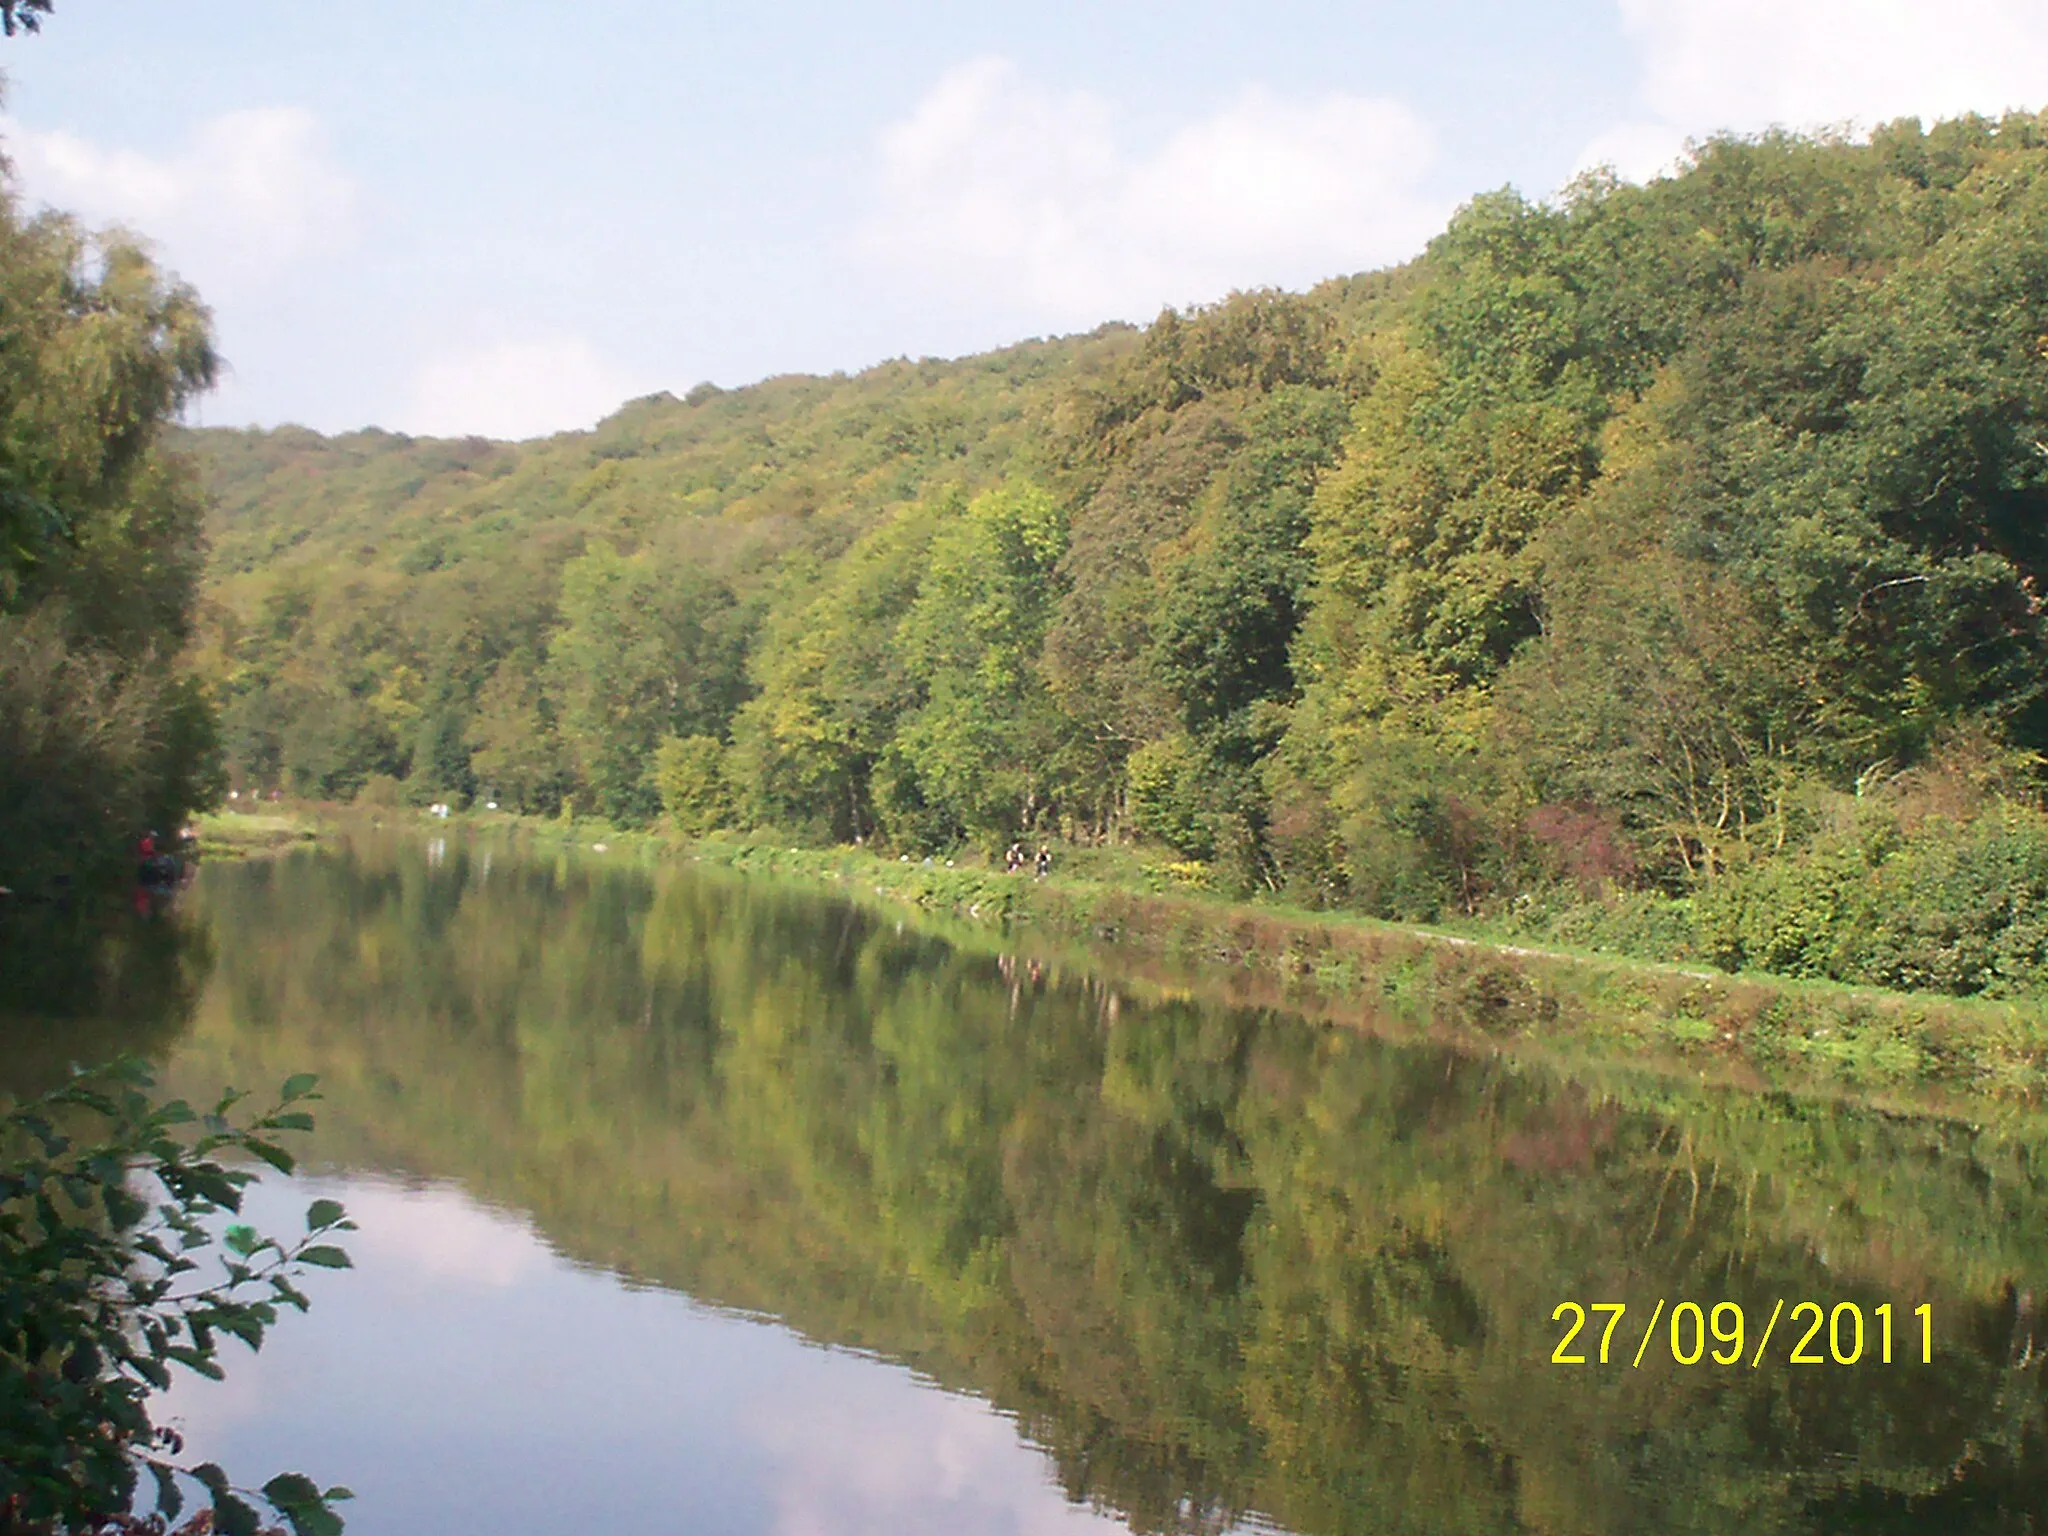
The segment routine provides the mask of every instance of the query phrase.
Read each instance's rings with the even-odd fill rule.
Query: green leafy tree
[[[166,279],[126,237],[89,235],[63,215],[22,216],[10,189],[0,196],[0,646],[0,787],[0,884],[42,895],[59,874],[92,882],[113,877],[145,816],[173,820],[206,797],[216,779],[204,700],[177,684],[174,657],[188,636],[199,573],[201,499],[189,466],[165,448],[162,431],[187,398],[212,382],[215,366],[206,313],[190,290]]]
[[[664,814],[685,835],[698,836],[728,824],[735,806],[726,768],[726,749],[716,738],[700,735],[668,738],[657,751],[655,774]]]
[[[535,814],[552,814],[558,809],[570,779],[549,706],[533,669],[522,657],[510,657],[500,663],[481,690],[465,737],[472,750],[468,765],[480,791],[511,808]]]
[[[1208,758],[1183,734],[1149,740],[1130,754],[1126,767],[1128,804],[1132,825],[1140,832],[1195,858],[1207,858],[1214,852],[1215,836],[1212,801],[1207,780]]]
[[[938,847],[971,833],[998,845],[1005,833],[1032,826],[1051,789],[1045,769],[1060,728],[1035,663],[1057,595],[1056,572],[1067,542],[1067,516],[1049,494],[1029,484],[1013,483],[947,509],[933,536],[919,588],[896,633],[906,672],[922,694],[922,704],[902,722],[885,759],[889,783],[880,804],[886,829],[906,843]]]
[[[1332,466],[1349,418],[1345,402],[1337,392],[1282,385],[1246,414],[1244,443],[1215,489],[1200,519],[1164,562],[1155,628],[1159,674],[1177,696],[1188,730],[1241,729],[1245,714],[1262,701],[1289,699],[1294,689],[1290,652],[1307,600],[1312,568],[1304,543],[1309,526],[1309,502],[1320,474]]]
[[[919,504],[900,510],[856,541],[830,569],[769,617],[761,645],[750,659],[756,694],[741,710],[734,724],[735,759],[750,788],[756,819],[814,827],[839,840],[864,838],[876,832],[875,771],[902,717],[916,703],[916,689],[895,634],[917,594],[935,524],[934,512]]]
[[[1123,452],[1071,521],[1069,544],[1058,571],[1059,598],[1048,624],[1040,665],[1055,703],[1070,722],[1078,761],[1073,790],[1104,811],[1097,822],[1113,827],[1127,758],[1177,725],[1181,702],[1158,669],[1154,640],[1161,562],[1192,527],[1211,484],[1244,443],[1244,433],[1230,404],[1205,399],[1180,408],[1156,431]]]
[[[564,741],[604,815],[629,823],[645,822],[660,809],[652,777],[656,748],[668,736],[722,732],[741,696],[743,643],[731,594],[719,581],[700,572],[659,568],[648,554],[625,556],[601,541],[564,569],[560,628],[551,636],[546,681]]]

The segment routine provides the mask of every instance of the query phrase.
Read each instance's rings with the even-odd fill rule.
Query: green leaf
[[[282,1510],[293,1504],[317,1503],[321,1496],[316,1484],[302,1473],[288,1472],[278,1474],[262,1485],[262,1492],[265,1498]]]
[[[344,1269],[352,1267],[352,1262],[345,1250],[329,1245],[316,1245],[302,1250],[297,1256],[301,1262],[323,1268]]]
[[[208,1356],[196,1350],[181,1346],[167,1346],[163,1352],[165,1357],[213,1380],[223,1379],[224,1373],[221,1367]]]
[[[309,1232],[315,1231],[332,1226],[345,1217],[345,1210],[340,1202],[330,1199],[318,1199],[309,1205],[306,1215],[306,1225]]]
[[[239,1338],[253,1350],[260,1349],[264,1335],[264,1324],[261,1319],[244,1315],[223,1315],[218,1320],[218,1326]]]
[[[342,1519],[322,1504],[286,1507],[283,1511],[297,1536],[339,1536],[344,1528]]]
[[[273,1506],[286,1516],[297,1536],[336,1536],[343,1530],[343,1521],[325,1506],[328,1495],[322,1494],[311,1480],[298,1472],[277,1475],[264,1485],[263,1493]]]
[[[288,1078],[282,1087],[281,1096],[284,1101],[288,1102],[302,1098],[313,1092],[317,1085],[318,1079],[317,1074],[307,1073],[298,1073]]]
[[[244,1224],[233,1224],[226,1229],[225,1238],[226,1246],[235,1253],[246,1256],[254,1252],[260,1240],[254,1228]]]
[[[216,1492],[214,1502],[215,1530],[222,1536],[261,1536],[261,1524],[255,1508],[231,1493]]]
[[[238,1211],[241,1200],[241,1185],[224,1170],[212,1165],[202,1165],[184,1170],[182,1179],[192,1191],[226,1210]]]
[[[133,1227],[148,1214],[148,1204],[116,1183],[109,1183],[103,1188],[102,1203],[109,1220],[118,1229],[124,1230]]]
[[[175,1522],[183,1507],[183,1494],[178,1484],[175,1469],[152,1460],[147,1464],[156,1484],[157,1492],[157,1512],[162,1515],[167,1523]]]
[[[217,1498],[229,1493],[230,1485],[224,1470],[217,1464],[208,1462],[191,1469],[191,1475],[205,1487]]]
[[[245,1143],[249,1151],[283,1174],[290,1175],[295,1168],[295,1159],[290,1153],[272,1143],[251,1137]]]

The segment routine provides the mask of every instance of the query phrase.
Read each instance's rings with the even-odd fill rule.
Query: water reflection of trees
[[[735,881],[456,851],[439,867],[364,850],[236,872],[211,888],[223,972],[185,1068],[210,1082],[312,1066],[326,1075],[323,1132],[332,1156],[462,1178],[477,1194],[527,1207],[567,1253],[723,1303],[779,1313],[815,1336],[896,1356],[1010,1409],[1051,1453],[1069,1494],[1120,1509],[1141,1531],[1207,1530],[1252,1509],[1302,1531],[2024,1530],[2048,1494],[2036,1292],[2048,1267],[2048,1196],[2029,1136],[1625,1078],[1592,1085],[1526,1066],[1374,1041],[1188,1000],[1137,1002],[1104,986],[950,949],[847,908]],[[1777,1297],[1936,1307],[1938,1368],[1552,1367],[1557,1301],[1736,1299],[1760,1320]]]
[[[187,918],[181,901],[140,914],[104,911],[99,903],[81,901],[76,905],[22,904],[0,912],[0,1092],[29,1095],[56,1085],[75,1065],[91,1065],[126,1052],[155,1056],[167,1050],[192,1018],[213,961],[208,928]]]

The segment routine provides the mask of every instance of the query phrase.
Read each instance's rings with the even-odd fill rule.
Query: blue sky
[[[1542,197],[1594,162],[1642,178],[1671,163],[1690,136],[2048,104],[2048,0],[1483,0],[1132,4],[750,4],[358,0],[348,6],[229,0],[179,8],[132,0],[61,0],[43,34],[0,43],[10,96],[0,130],[21,196],[142,231],[213,306],[230,373],[199,419],[522,436],[588,424],[632,394],[795,371],[851,370],[894,355],[953,355],[1269,283],[1293,287],[1412,256],[1472,192],[1509,183]]]

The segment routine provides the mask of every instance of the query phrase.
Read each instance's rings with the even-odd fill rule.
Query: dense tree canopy
[[[1270,291],[984,357],[637,400],[595,430],[530,445],[211,431],[187,439],[221,498],[204,658],[244,780],[345,797],[378,776],[422,800],[486,791],[531,811],[573,804],[626,822],[661,815],[664,760],[683,816],[930,852],[1033,836],[1143,840],[1209,866],[1209,883],[1415,918],[1476,916],[1600,940],[1648,915],[1659,942],[1752,964],[1711,934],[1695,905],[1854,843],[1873,891],[1891,854],[1856,829],[1877,816],[1900,846],[2032,836],[2032,754],[2048,746],[2041,588],[2048,541],[2048,120],[1891,124],[1863,143],[1773,135],[1705,143],[1682,173],[1640,187],[1590,175],[1550,205],[1503,191],[1474,198],[1416,263],[1294,295]],[[1956,789],[1933,825],[1908,803],[1929,774]],[[1824,973],[1874,976],[1884,966],[1835,957]]]
[[[203,555],[203,497],[188,461],[164,442],[164,429],[187,398],[211,383],[215,369],[208,315],[190,290],[165,278],[137,245],[120,236],[95,237],[61,215],[24,216],[10,195],[0,195],[0,722],[0,885],[32,898],[117,865],[128,842],[151,823],[169,825],[213,791],[212,715],[199,691],[175,664],[190,635]]]

